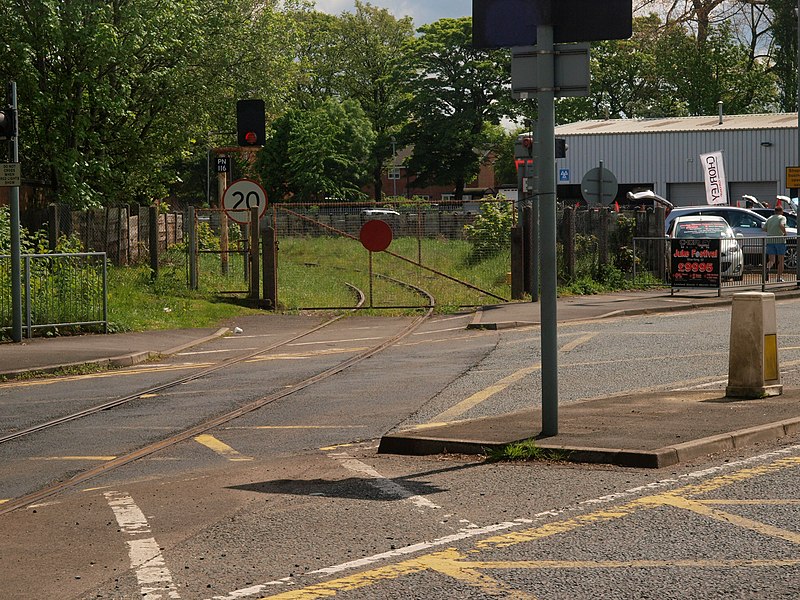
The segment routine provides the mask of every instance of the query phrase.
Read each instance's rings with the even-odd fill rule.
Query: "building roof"
[[[732,115],[722,115],[722,125],[718,116],[673,117],[640,119],[587,120],[558,126],[554,129],[557,135],[637,134],[645,133],[699,131],[785,129],[798,127],[798,113],[779,113]]]

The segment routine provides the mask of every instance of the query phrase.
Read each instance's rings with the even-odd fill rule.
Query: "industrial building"
[[[704,174],[699,155],[717,151],[722,152],[730,205],[739,203],[743,195],[750,195],[773,207],[777,195],[797,196],[786,185],[786,167],[798,166],[798,113],[724,115],[721,111],[718,116],[594,120],[577,122],[556,127],[556,137],[565,139],[567,144],[566,158],[556,159],[558,199],[568,203],[582,200],[581,181],[586,173],[602,164],[615,175],[618,183],[617,202],[624,204],[628,192],[651,190],[677,206],[707,204]]]

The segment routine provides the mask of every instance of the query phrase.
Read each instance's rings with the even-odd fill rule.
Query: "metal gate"
[[[271,205],[267,213],[278,239],[278,306],[286,309],[337,308],[352,307],[358,303],[359,294],[363,294],[364,306],[375,308],[410,308],[428,305],[425,293],[432,295],[438,305],[457,307],[477,306],[505,301],[510,295],[510,230],[495,232],[499,243],[490,248],[470,236],[468,226],[475,225],[481,207],[470,201],[471,211],[461,202],[433,205],[429,203],[408,201],[401,204],[383,205],[372,203],[284,203]],[[374,218],[388,223],[392,233],[391,243],[385,251],[372,253],[363,246],[359,238],[363,225]],[[487,200],[485,204],[503,205],[503,210],[513,210],[512,203]]]

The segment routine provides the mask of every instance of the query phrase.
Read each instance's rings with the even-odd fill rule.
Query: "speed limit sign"
[[[223,207],[229,218],[239,223],[246,224],[250,222],[249,213],[250,209],[255,207],[259,209],[259,219],[266,213],[267,205],[267,196],[265,191],[261,185],[255,181],[243,178],[234,181],[226,190],[223,197]]]

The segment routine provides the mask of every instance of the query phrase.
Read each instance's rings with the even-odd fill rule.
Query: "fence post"
[[[228,255],[229,247],[229,242],[228,238],[229,228],[227,213],[223,210],[220,214],[220,250],[221,254],[220,258],[221,262],[221,271],[222,275],[227,275],[229,270],[229,259]]]
[[[48,205],[49,218],[48,227],[48,246],[51,251],[55,251],[58,241],[60,225],[59,216],[59,210],[58,205],[52,203]]]
[[[277,284],[277,267],[278,263],[276,230],[272,227],[266,227],[262,234],[263,284],[263,297],[266,303],[267,308],[273,310],[277,310],[278,305],[277,300],[278,293]]]
[[[257,301],[259,298],[259,238],[259,207],[252,207],[250,211],[249,236],[250,243],[249,252],[250,256],[249,289],[250,298]]]
[[[195,210],[195,206],[188,206],[188,236],[187,253],[189,272],[189,290],[198,290],[197,247]]]
[[[151,279],[155,281],[158,277],[159,261],[159,246],[158,207],[152,205],[149,209],[149,229],[148,234],[151,275]]]
[[[524,296],[524,269],[523,228],[519,225],[511,228],[511,293],[512,299],[522,299]]]
[[[564,212],[564,225],[563,230],[564,234],[563,247],[565,268],[567,276],[571,279],[575,277],[576,271],[576,254],[575,250],[576,230],[576,207],[567,207]]]

